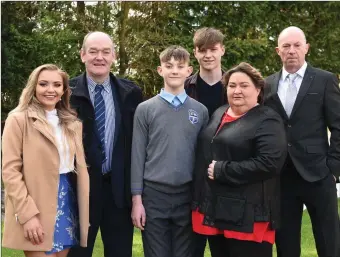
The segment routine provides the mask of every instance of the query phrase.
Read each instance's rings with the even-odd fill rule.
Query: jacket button
[[[288,145],[290,148],[292,146],[289,142]]]
[[[287,125],[289,129],[290,128],[293,127],[289,124]]]

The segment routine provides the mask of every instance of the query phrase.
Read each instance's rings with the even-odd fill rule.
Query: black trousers
[[[102,240],[104,248],[104,257],[132,257],[133,227],[131,216],[131,208],[117,208],[114,202],[112,191],[111,179],[103,177],[101,187],[101,198],[96,201],[91,200],[90,205],[90,224],[88,236],[88,243],[86,248],[79,247],[71,248],[68,257],[91,257],[99,228],[100,228]],[[95,215],[92,213],[95,209]]]
[[[142,231],[142,237],[145,257],[192,257],[192,237],[193,235],[191,221],[191,196],[190,192],[187,192],[175,194],[167,194],[153,189],[149,187],[145,187],[143,193],[143,203],[146,213],[146,222],[144,231]]]
[[[219,235],[215,236],[210,236],[209,241],[211,252],[214,252],[214,257],[272,257],[272,244],[265,242],[260,243],[249,241],[230,239],[225,238],[223,235]]]
[[[198,234],[194,232],[193,241],[193,256],[196,257],[204,257],[205,247],[206,249],[206,244],[208,237],[205,235]],[[212,257],[214,257],[213,255]]]
[[[303,209],[303,204],[305,204],[311,219],[312,227],[316,245],[317,252],[319,257],[339,257],[340,239],[338,208],[337,197],[337,191],[334,177],[330,174],[321,180],[314,182],[307,182],[301,177],[293,165],[288,163],[288,166],[282,171],[281,180],[281,228],[277,231],[276,240],[277,251],[278,257],[300,257],[301,247],[301,228]]]
[[[204,257],[204,255],[207,241],[209,243],[210,249],[211,257],[218,257],[220,253],[219,254],[219,250],[218,249],[216,253],[215,251],[216,247],[211,247],[215,242],[217,240],[214,240],[215,236],[208,236],[200,234],[194,232],[193,241],[193,257]],[[210,239],[213,238],[212,240]]]

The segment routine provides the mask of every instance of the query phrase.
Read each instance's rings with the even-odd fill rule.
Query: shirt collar
[[[305,61],[301,68],[295,73],[297,74],[302,78],[303,78],[307,68],[307,62]],[[282,71],[282,80],[285,80],[286,78],[290,73],[287,72],[283,66]]]
[[[89,89],[91,92],[92,93],[94,92],[95,88],[95,87],[97,84],[90,76],[86,75],[87,80]],[[102,84],[103,85],[103,89],[107,92],[109,93],[110,91],[110,77],[108,76]]]
[[[164,99],[170,103],[172,103],[172,101],[173,101],[175,97],[177,97],[179,101],[183,104],[185,101],[187,97],[187,95],[184,89],[180,94],[177,95],[177,96],[170,93],[164,90],[166,89],[162,88],[160,93],[159,95]]]
[[[45,110],[46,115],[53,116],[57,116],[57,110],[55,109],[51,110],[52,111]]]

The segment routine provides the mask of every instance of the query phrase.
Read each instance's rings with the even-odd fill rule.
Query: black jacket
[[[113,74],[110,74],[112,89],[114,100],[116,114],[115,123],[114,145],[112,157],[112,169],[111,176],[113,196],[117,207],[121,207],[131,206],[130,175],[131,153],[133,118],[136,107],[142,100],[142,94],[141,89],[132,82],[128,80],[116,78]],[[70,86],[72,91],[71,100],[71,105],[77,111],[78,117],[83,121],[83,142],[90,179],[90,205],[92,206],[102,198],[101,193],[101,186],[102,176],[101,169],[102,165],[101,144],[96,132],[94,110],[89,94],[87,83],[86,75],[85,73],[70,80]]]
[[[268,107],[259,105],[248,111],[245,115],[234,121],[226,124],[215,134],[221,122],[221,118],[229,106],[225,105],[215,111],[208,125],[199,135],[194,176],[194,194],[193,209],[197,209],[205,215],[203,224],[218,228],[242,232],[252,232],[254,222],[268,221],[273,229],[277,229],[279,224],[279,174],[286,157],[287,149],[284,129],[282,120],[277,113]],[[207,176],[207,169],[212,160],[217,161],[214,168],[215,180],[210,180]]]
[[[295,167],[299,173],[306,181],[311,182],[319,181],[327,176],[331,172],[335,177],[340,177],[340,95],[339,82],[336,76],[329,72],[315,68],[308,64],[307,68],[300,87],[290,118],[288,118],[277,92],[282,71],[276,73],[266,78],[265,97],[265,104],[274,109],[282,118],[284,122],[288,141],[288,149],[289,155]],[[327,127],[331,133],[330,145],[328,141]]]

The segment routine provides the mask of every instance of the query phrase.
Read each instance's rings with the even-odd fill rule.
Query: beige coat
[[[55,138],[51,131],[37,117],[37,113],[30,111],[24,111],[10,114],[6,121],[2,141],[3,160],[2,177],[4,183],[5,193],[5,215],[2,246],[15,249],[31,251],[47,251],[52,249],[55,221],[56,217],[59,174],[59,155]],[[85,247],[87,243],[87,237],[89,225],[89,178],[86,166],[82,144],[82,126],[80,122],[73,122],[76,129],[76,139],[80,147],[77,147],[75,154],[77,174],[77,189],[80,227],[80,245]],[[45,233],[44,242],[39,245],[34,245],[24,237],[23,224],[36,215],[39,219]]]

